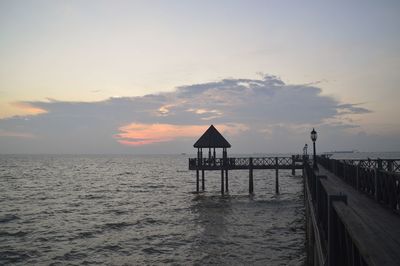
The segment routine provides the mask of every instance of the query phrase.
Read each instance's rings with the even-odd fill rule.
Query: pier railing
[[[326,176],[317,176],[308,163],[304,165],[305,187],[306,215],[308,218],[306,223],[308,243],[307,249],[308,255],[308,265],[367,265],[372,264],[368,256],[365,252],[365,246],[363,246],[363,239],[359,239],[362,234],[354,234],[358,231],[357,223],[353,223],[357,218],[347,205],[347,197],[343,194],[337,194],[327,182]]]
[[[399,215],[400,213],[400,160],[391,159],[387,160],[378,159],[372,160],[337,160],[324,157],[318,157],[317,162],[336,175],[357,190],[373,198],[378,202],[389,208]]]
[[[249,169],[250,167],[254,169],[276,169],[277,165],[281,169],[293,169],[291,168],[301,169],[304,158],[304,155],[292,155],[294,156],[276,157],[230,157],[225,159],[221,158],[204,158],[200,159],[196,158],[189,158],[189,170],[203,169],[207,170],[226,169]]]

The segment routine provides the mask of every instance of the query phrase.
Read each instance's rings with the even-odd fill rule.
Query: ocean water
[[[303,265],[305,257],[304,211],[301,173],[299,169],[295,177],[288,171],[280,171],[280,196],[274,194],[275,172],[270,170],[254,171],[255,195],[250,197],[248,193],[248,171],[229,171],[230,193],[221,197],[219,190],[220,172],[206,172],[206,193],[195,194],[195,173],[188,170],[187,156],[157,156],[77,155],[0,155],[0,265],[158,265],[162,264],[185,265],[244,265]]]

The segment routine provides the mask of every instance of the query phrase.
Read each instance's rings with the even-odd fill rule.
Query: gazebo
[[[199,191],[199,170],[202,170],[202,189],[204,192],[204,170],[212,170],[221,169],[221,192],[224,193],[224,169],[226,179],[225,186],[227,192],[228,190],[228,177],[227,158],[227,149],[232,146],[212,124],[207,130],[196,142],[194,146],[197,150],[196,171],[197,191]],[[216,149],[222,149],[222,158],[216,158]],[[208,158],[203,158],[203,149],[208,149]]]

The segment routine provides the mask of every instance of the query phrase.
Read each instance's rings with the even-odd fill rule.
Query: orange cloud
[[[132,146],[138,146],[170,141],[181,138],[187,138],[200,137],[210,125],[183,125],[161,124],[149,124],[131,123],[133,124],[126,125],[119,128],[120,133],[114,136],[120,144]],[[247,129],[246,127],[240,124],[233,125],[216,125],[217,129],[224,133],[235,134]]]
[[[26,114],[31,115],[36,115],[40,114],[47,113],[47,111],[41,108],[35,106],[29,103],[23,102],[14,102],[16,103],[12,103],[12,105],[24,111]]]
[[[2,130],[0,128],[0,137],[10,137],[21,138],[25,138],[29,139],[30,138],[34,138],[35,136],[33,134],[29,133],[18,132]]]

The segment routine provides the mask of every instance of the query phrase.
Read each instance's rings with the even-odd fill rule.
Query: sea
[[[0,265],[298,265],[305,265],[305,240],[303,186],[300,169],[293,177],[290,171],[283,170],[279,171],[280,195],[275,195],[275,172],[270,170],[258,170],[254,172],[254,195],[248,195],[248,171],[229,171],[229,193],[222,196],[220,192],[220,176],[218,171],[206,173],[206,192],[195,193],[195,173],[188,170],[188,155],[0,155]],[[346,159],[351,155],[345,154]],[[396,157],[399,153],[390,156]]]

